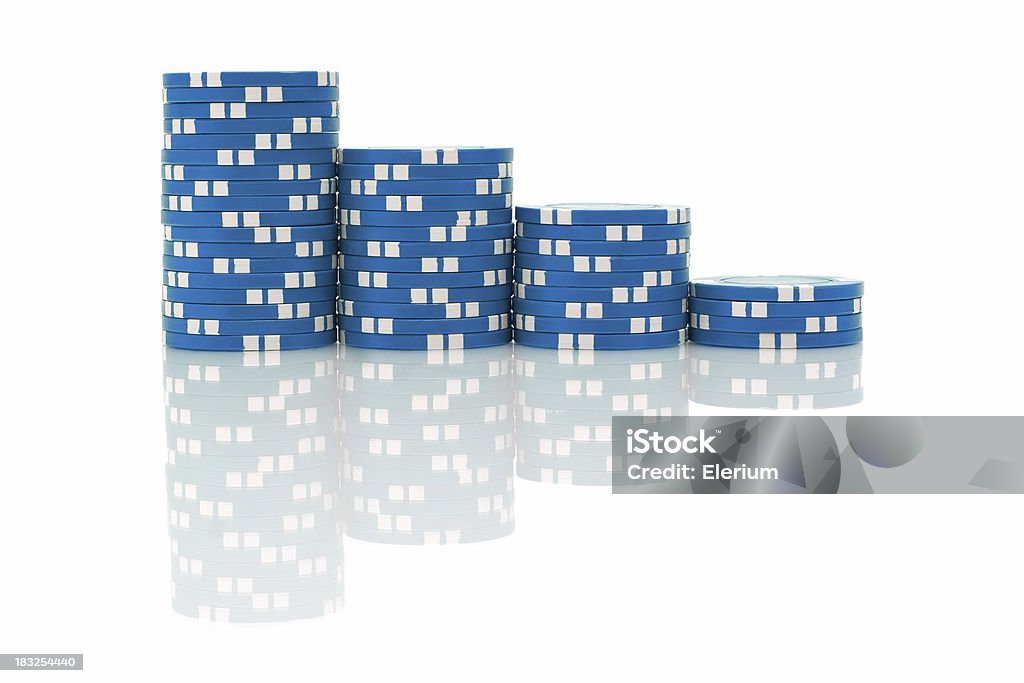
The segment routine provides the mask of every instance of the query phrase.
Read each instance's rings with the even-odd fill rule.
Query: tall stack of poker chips
[[[473,350],[413,352],[340,347],[341,427],[344,526],[348,537],[387,544],[444,544],[478,542],[507,536],[514,531],[513,464],[514,459],[510,344]]]
[[[618,204],[561,204],[535,207],[517,206],[514,319],[516,343],[535,347],[619,350],[672,347],[686,341],[686,304],[689,261],[689,211],[686,207]]]
[[[688,416],[686,346],[632,351],[597,351],[533,348],[516,344],[514,369],[516,433],[516,472],[520,478],[548,483],[583,485],[612,485],[628,464],[622,455],[613,454],[613,417],[624,415],[662,418]]]
[[[343,554],[340,500],[339,453],[336,434],[337,406],[336,346],[284,353],[271,352],[211,353],[165,349],[165,409],[168,455],[166,474],[172,556],[173,608],[186,616],[219,621],[258,622],[318,617],[336,611],[343,604]]]
[[[164,336],[167,346],[200,350],[268,350],[309,348],[335,343],[335,286],[337,278],[336,165],[339,126],[337,74],[333,72],[205,72],[164,74],[164,128],[162,221],[164,225]]]
[[[863,388],[861,381],[863,344],[838,347],[795,349],[747,349],[727,348],[694,343],[689,347],[689,396],[695,403],[745,410],[801,410],[846,407],[863,401]]]
[[[511,340],[510,309],[513,228],[511,221],[511,149],[462,147],[414,149],[378,148],[341,150],[339,216],[341,227],[339,338],[343,344],[369,348],[407,350],[478,348],[504,344]]]

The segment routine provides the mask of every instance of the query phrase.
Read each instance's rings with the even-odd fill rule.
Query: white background
[[[262,3],[62,3],[10,9],[5,33],[3,289],[7,445],[0,474],[0,652],[86,652],[89,680],[113,680],[155,666],[161,680],[293,680],[552,679],[783,678],[794,680],[1019,679],[1020,497],[613,498],[605,492],[517,482],[517,533],[495,544],[423,550],[346,544],[346,609],[332,618],[267,627],[236,627],[191,621],[169,610],[160,381],[158,219],[161,71],[334,68],[341,72],[343,145],[514,145],[516,202],[613,201],[687,204],[693,208],[693,276],[807,272],[865,279],[865,412],[877,414],[1021,414],[1022,129],[1020,17],[1012,2],[775,2],[661,3],[637,1],[611,3]]]

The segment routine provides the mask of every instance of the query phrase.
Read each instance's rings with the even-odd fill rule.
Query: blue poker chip
[[[280,181],[275,180],[261,181],[162,180],[162,193],[166,195],[187,196],[210,198],[219,197],[259,197],[268,196],[323,195],[335,194],[336,188],[336,180],[332,178],[304,180]]]
[[[604,272],[581,273],[564,271],[527,269],[516,266],[514,278],[517,283],[558,287],[653,287],[687,283],[689,279],[689,271],[685,269],[679,270],[642,271],[610,273]]]
[[[342,269],[340,273],[340,282],[345,285],[353,285],[361,287],[392,288],[444,288],[483,287],[510,283],[511,277],[510,269],[457,273],[414,273],[357,271]]]
[[[578,225],[639,224],[662,225],[689,223],[689,208],[672,205],[619,204],[585,203],[568,203],[539,206],[516,206],[516,221],[553,225]]]
[[[421,181],[508,178],[512,177],[512,163],[496,163],[476,164],[462,163],[455,165],[395,164],[357,164],[347,161],[339,165],[338,176],[342,179],[390,181]]]
[[[170,271],[164,270],[164,282],[168,287],[209,289],[301,289],[334,285],[337,278],[337,270],[247,274],[198,273]]]
[[[170,226],[195,227],[243,228],[315,225],[325,225],[333,222],[334,209],[308,211],[221,211],[197,212],[162,210],[161,215],[162,224]]]
[[[337,101],[305,101],[300,102],[266,103],[250,103],[238,102],[232,103],[218,102],[196,103],[164,103],[163,108],[163,118],[222,119],[283,118],[308,117],[318,117],[337,118],[339,109]]]
[[[214,212],[233,211],[250,212],[273,211],[311,211],[333,209],[336,205],[336,196],[332,194],[323,195],[319,194],[299,195],[231,197],[218,196],[213,197],[186,195],[166,195],[162,196],[162,208],[174,211],[197,212]]]
[[[690,326],[695,329],[726,332],[760,333],[764,332],[813,333],[846,331],[862,327],[861,314],[832,316],[814,316],[794,318],[773,317],[769,318],[742,318],[727,316],[710,316],[706,314],[690,313]]]
[[[575,225],[570,227],[524,222],[516,222],[516,238],[560,240],[569,239],[574,241],[624,243],[680,239],[690,238],[691,234],[691,225],[687,223],[668,225],[630,225],[618,224],[596,225]]]
[[[504,345],[512,340],[512,329],[508,328],[503,330],[465,334],[396,335],[363,333],[340,330],[337,336],[341,344],[364,348],[403,350],[441,350],[483,348]]]
[[[333,329],[328,331],[302,334],[226,336],[198,335],[163,332],[164,342],[167,346],[182,349],[213,351],[269,351],[307,349],[330,345],[337,342],[337,331]]]
[[[170,164],[163,164],[161,174],[164,180],[183,181],[275,181],[334,180],[335,172],[335,165],[331,163],[317,164],[299,163],[255,166],[225,166]]]
[[[377,211],[348,209],[340,208],[338,212],[338,222],[347,225],[367,225],[387,227],[424,226],[480,226],[510,223],[512,218],[512,209],[451,211],[421,211],[417,212],[401,211]]]
[[[681,315],[687,313],[687,299],[682,298],[644,303],[620,303],[561,301],[542,301],[519,298],[514,298],[512,302],[513,309],[517,314],[558,318],[569,320],[617,319],[625,318]]]
[[[239,149],[229,150],[207,149],[161,149],[161,162],[165,164],[211,166],[242,166],[296,164],[330,164],[335,160],[337,152],[329,147],[318,149]]]
[[[338,141],[338,133],[328,133],[309,133],[303,134],[281,133],[231,134],[204,135],[176,134],[168,133],[164,135],[164,150],[294,150],[336,148]]]
[[[341,224],[338,229],[343,239],[367,241],[412,243],[417,242],[422,243],[429,242],[442,246],[467,242],[479,242],[510,238],[513,230],[511,223],[494,225],[434,227],[409,227],[356,226]]]
[[[690,310],[696,313],[714,316],[729,316],[741,318],[793,318],[813,316],[848,315],[861,312],[861,298],[798,302],[728,301],[689,297]]]
[[[336,285],[327,285],[318,287],[294,288],[207,289],[164,286],[163,288],[163,300],[178,303],[184,303],[218,305],[260,305],[283,304],[299,304],[317,301],[329,301],[333,303],[337,295]]]
[[[235,72],[174,72],[164,73],[162,77],[163,87],[213,88],[230,87],[263,86],[322,87],[339,85],[339,73],[334,71],[237,71]]]
[[[461,147],[408,148],[397,148],[378,147],[374,148],[347,148],[342,150],[341,164],[407,164],[430,165],[491,164],[513,162],[513,148]]]
[[[414,319],[340,316],[338,322],[339,328],[347,331],[388,335],[420,335],[439,334],[443,335],[493,332],[510,328],[509,313],[467,318],[430,318]]]
[[[735,276],[731,277],[704,278],[693,281],[690,286],[690,295],[700,298],[733,301],[802,302],[859,298],[863,295],[864,287],[863,281],[850,279],[822,276]]]
[[[340,120],[336,118],[312,117],[295,117],[275,119],[214,119],[172,118],[164,119],[164,132],[168,134],[183,135],[218,135],[291,133],[295,134],[316,133],[337,133],[340,129]]]
[[[279,320],[302,319],[335,314],[336,305],[333,300],[325,300],[286,304],[203,304],[163,301],[163,316],[174,318],[210,319],[219,320]]]
[[[249,320],[227,319],[186,319],[163,316],[162,327],[165,331],[183,334],[240,336],[245,335],[289,334],[302,334],[327,331],[335,329],[335,313],[325,315],[287,320],[267,319]]]
[[[671,331],[641,334],[565,334],[534,332],[515,329],[515,340],[517,344],[545,348],[609,350],[628,350],[651,349],[672,347],[686,342],[686,329]]]
[[[430,274],[457,273],[505,269],[511,269],[513,264],[513,254],[507,254],[496,256],[452,256],[405,258],[395,258],[379,256],[359,256],[342,254],[339,262],[342,269],[393,273],[397,272]]]
[[[689,268],[689,253],[685,252],[669,256],[552,256],[516,251],[516,264],[518,268],[549,271],[562,271],[578,273],[605,273],[684,270]]]
[[[688,288],[686,284],[679,284],[663,286],[637,287],[579,287],[535,286],[518,283],[515,286],[516,297],[520,299],[563,302],[597,302],[626,304],[659,301],[678,301],[686,299]]]
[[[446,303],[442,304],[387,303],[340,299],[337,303],[337,311],[340,315],[364,318],[398,318],[413,319],[434,318],[449,319],[472,318],[510,313],[509,299]]]
[[[164,103],[257,103],[326,102],[337,101],[339,97],[339,88],[334,86],[317,87],[289,86],[246,86],[242,87],[207,87],[203,88],[183,87],[164,87]]]
[[[238,227],[227,229],[216,227],[163,226],[165,240],[184,242],[208,242],[232,244],[247,244],[256,245],[261,244],[309,242],[336,240],[339,228],[334,224],[325,225],[262,227]]]
[[[324,271],[337,268],[337,257],[333,255],[301,258],[212,258],[163,255],[163,267],[167,270],[189,273],[212,273],[235,274],[278,273]]]
[[[511,238],[489,240],[476,240],[469,242],[439,243],[423,242],[387,241],[375,240],[371,241],[346,239],[340,241],[339,246],[341,252],[346,255],[389,258],[451,257],[496,256],[513,254],[513,243]]]
[[[352,179],[343,181],[339,188],[343,194],[356,195],[385,196],[397,195],[404,196],[454,196],[511,194],[513,185],[511,178],[471,178],[466,179],[432,180],[376,180]]]
[[[516,329],[528,332],[584,334],[634,334],[657,333],[681,329],[687,326],[687,317],[682,314],[662,316],[594,319],[563,318],[516,314],[514,320]]]
[[[334,255],[337,251],[337,240],[329,240],[306,242],[261,243],[257,244],[243,243],[188,242],[164,240],[164,255],[195,258],[237,258],[270,259],[283,258],[304,259]]]
[[[614,257],[637,256],[672,256],[689,252],[689,239],[685,238],[631,242],[591,241],[581,241],[570,238],[564,239],[542,239],[519,237],[516,240],[516,252],[523,254],[533,254],[562,257]]]
[[[346,209],[357,210],[406,212],[437,211],[472,211],[484,209],[507,209],[512,207],[511,194],[483,195],[392,195],[383,196],[341,194],[339,198],[339,206]]]
[[[448,288],[446,287],[430,288],[419,287],[405,288],[396,287],[382,288],[349,285],[343,282],[336,288],[340,299],[362,302],[406,304],[430,304],[445,305],[455,303],[461,303],[495,301],[509,301],[513,289],[509,283],[489,286]]]
[[[863,330],[859,328],[843,331],[804,334],[798,333],[754,333],[720,332],[691,328],[691,339],[694,343],[737,348],[782,349],[817,348],[852,345],[863,341]]]

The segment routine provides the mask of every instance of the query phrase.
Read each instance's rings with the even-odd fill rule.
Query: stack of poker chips
[[[338,312],[341,343],[352,346],[400,350],[470,349],[501,345],[511,340],[510,311],[513,229],[511,219],[511,148],[342,149],[339,171],[339,218],[342,234]]]
[[[861,306],[864,284],[861,280],[815,276],[735,276],[700,279],[691,283],[691,338],[695,343],[734,348],[775,349],[819,348],[851,345],[862,342]]]
[[[664,418],[688,415],[686,346],[632,351],[586,351],[532,348],[517,344],[515,348],[514,378],[516,395],[516,471],[520,478],[548,483],[610,486],[626,466],[622,455],[613,455],[612,422],[615,416],[636,416]]]
[[[686,304],[689,261],[689,208],[674,206],[614,204],[561,204],[535,207],[516,206],[516,237],[514,321],[516,343],[534,347],[610,350],[668,348],[686,342]]]
[[[695,344],[717,347],[720,353],[698,351],[694,355],[704,362],[695,369],[691,396],[695,402],[719,406],[752,409],[802,409],[840,407],[859,403],[864,395],[860,384],[861,300],[864,288],[863,281],[832,277],[808,276],[736,276],[699,279],[691,283],[690,310],[690,338]],[[834,347],[858,345],[855,352],[829,351]]]
[[[412,545],[470,543],[502,538],[514,532],[513,463],[514,457],[511,379],[511,346],[507,345],[474,350],[411,352],[362,349],[350,346],[340,346],[341,429],[344,525],[348,537],[379,543]]]
[[[318,617],[336,611],[343,603],[343,550],[341,525],[339,459],[336,434],[337,406],[336,346],[289,352],[214,353],[165,349],[165,409],[168,455],[166,474],[172,556],[173,609],[187,616],[218,621],[259,622]]]
[[[303,349],[335,343],[335,315],[337,251],[336,202],[336,164],[339,127],[337,73],[330,72],[203,72],[164,74],[163,222],[164,226],[164,337],[167,345],[184,349],[234,351]]]
[[[863,388],[861,382],[862,344],[839,347],[796,349],[739,349],[693,344],[689,347],[689,397],[696,403],[743,410],[802,410],[835,408],[854,405],[863,401]]]

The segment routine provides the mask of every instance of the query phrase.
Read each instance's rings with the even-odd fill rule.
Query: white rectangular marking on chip
[[[814,290],[814,285],[801,285],[799,288],[799,301],[815,301]]]

